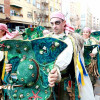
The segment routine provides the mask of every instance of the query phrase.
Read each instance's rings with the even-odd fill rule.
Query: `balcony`
[[[23,17],[17,16],[11,16],[10,18],[12,19],[10,20],[17,21],[23,22]]]
[[[6,18],[5,14],[0,12],[0,19],[6,19]]]
[[[0,22],[4,23],[5,22],[9,22],[10,20],[10,16],[8,17],[6,17],[5,13],[1,13],[0,11]]]
[[[47,18],[49,14],[49,11],[45,11],[47,10],[43,11],[41,11],[38,15],[37,13],[38,17],[42,17],[40,18],[44,17]]]
[[[11,21],[12,22],[21,23],[28,24],[32,24],[32,22],[33,22],[31,18],[25,18],[18,16],[12,16],[10,17]]]
[[[12,16],[23,17],[23,14],[11,13],[10,16]]]

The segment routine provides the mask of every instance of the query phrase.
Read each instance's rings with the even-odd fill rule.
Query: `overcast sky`
[[[80,1],[82,3],[88,4],[90,8],[92,13],[93,13],[98,17],[100,18],[100,0],[61,0],[63,1],[61,2],[66,1],[66,5],[65,3],[66,6],[67,2],[71,2],[72,1],[74,2],[77,1],[75,2]]]
[[[100,18],[100,0],[75,0],[77,1],[84,2],[86,5],[87,3],[90,8],[92,13],[96,15],[96,16]]]
[[[100,18],[100,0],[87,0],[88,3],[90,7],[92,12]]]

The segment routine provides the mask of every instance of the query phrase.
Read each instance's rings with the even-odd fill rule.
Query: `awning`
[[[21,6],[14,4],[10,5],[10,6],[18,8],[23,8]]]

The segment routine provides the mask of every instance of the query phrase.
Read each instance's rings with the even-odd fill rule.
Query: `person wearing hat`
[[[2,41],[2,40],[7,40],[7,39],[16,39],[17,36],[19,36],[19,32],[18,31],[15,31],[11,33],[8,31],[8,28],[7,25],[3,23],[0,23],[0,39]],[[3,59],[3,55],[5,54],[1,50],[0,55],[1,55],[0,57],[2,57],[1,59]],[[11,70],[10,66],[9,69],[7,69],[7,71]],[[9,64],[7,66],[9,66]],[[8,68],[8,67],[7,68]]]
[[[53,99],[56,100],[96,100],[94,99],[93,88],[90,79],[86,70],[84,66],[84,59],[83,55],[84,47],[84,42],[83,38],[79,35],[75,33],[74,35],[73,31],[74,33],[74,30],[70,25],[66,24],[65,17],[61,12],[55,12],[51,14],[50,20],[51,26],[53,30],[53,32],[54,33],[50,34],[52,38],[53,37],[59,39],[66,43],[68,45],[66,49],[64,49],[62,53],[58,56],[56,61],[55,62],[54,68],[49,72],[48,78],[49,86],[52,87],[53,87]]]
[[[3,40],[16,38],[18,36],[19,32],[17,31],[10,33],[8,30],[8,28],[6,24],[0,23],[0,41],[4,41]],[[3,67],[1,66],[3,66],[4,56],[5,52],[1,51],[0,52],[0,82],[1,80]],[[5,65],[8,66],[9,66],[9,64]],[[2,84],[1,82],[0,84]],[[8,68],[8,70],[9,70],[9,69]]]
[[[94,45],[99,43],[99,41],[92,37],[90,37],[91,33],[91,29],[89,27],[85,27],[83,30],[82,37],[83,37],[85,42],[84,41],[84,45]],[[96,47],[93,51],[92,49],[92,53],[90,53],[90,56],[93,57],[97,54],[97,49]]]
[[[0,23],[0,40],[12,39],[16,37],[18,35],[18,31],[13,32],[11,33],[9,32],[6,24]]]
[[[99,46],[99,41],[92,37],[91,34],[91,29],[89,27],[85,27],[83,30],[82,37],[83,37],[85,42],[84,43],[85,48],[84,49],[84,53],[85,65],[88,72],[91,80],[92,82],[93,88],[96,81],[96,79],[97,79],[99,75],[98,69],[99,65],[97,68],[97,64],[98,58],[97,56],[99,51],[98,44]]]
[[[0,40],[2,41],[3,40],[16,38],[18,36],[19,32],[17,31],[15,31],[11,33],[8,31],[8,28],[6,24],[2,23],[0,23]],[[2,51],[0,51],[0,61],[2,61],[4,57],[3,54],[4,56],[4,52]],[[1,69],[1,71],[2,71],[2,70]]]

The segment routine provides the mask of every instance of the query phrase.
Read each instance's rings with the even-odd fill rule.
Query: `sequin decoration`
[[[16,98],[17,98],[17,94],[13,94],[13,97]]]
[[[25,96],[22,94],[21,93],[19,97],[22,98]]]
[[[30,64],[29,67],[29,69],[33,69],[33,65]]]
[[[39,85],[35,85],[37,86],[34,88],[38,89],[39,87]]]
[[[9,46],[8,44],[7,49],[10,49],[10,45]]]

